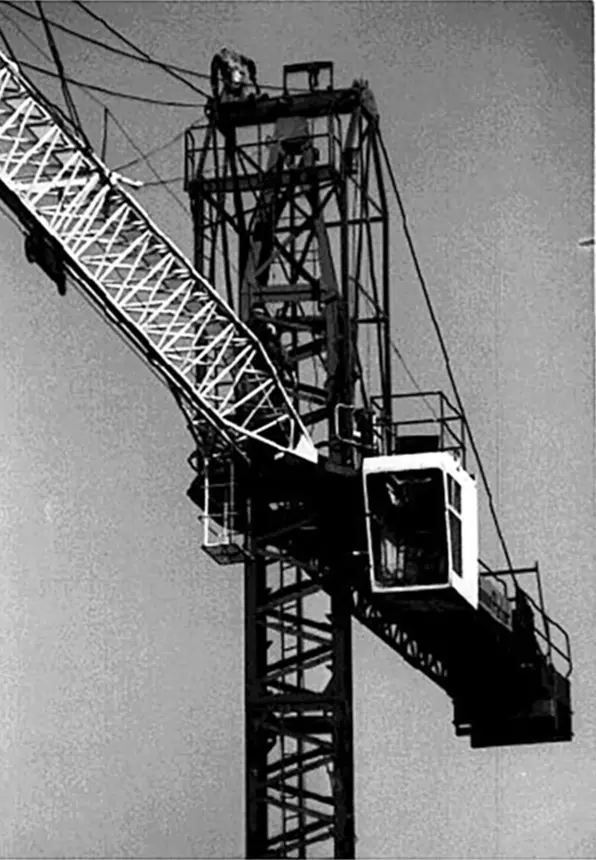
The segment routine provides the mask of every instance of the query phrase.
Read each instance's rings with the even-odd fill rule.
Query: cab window
[[[438,469],[427,469],[390,473],[371,473],[366,477],[369,506],[371,545],[369,549],[376,584],[387,588],[438,584],[445,584],[447,580],[447,539],[445,523],[445,496],[442,471]]]
[[[449,525],[451,566],[454,572],[460,577],[463,575],[462,562],[462,539],[461,486],[449,473],[447,476],[447,497],[448,517]]]

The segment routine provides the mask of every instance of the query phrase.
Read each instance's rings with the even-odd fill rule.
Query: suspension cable
[[[98,14],[88,7],[80,0],[73,0],[73,2],[95,20],[102,24],[111,34],[115,36],[143,57],[164,71],[204,97],[209,98],[209,94],[186,79],[166,63],[156,60],[123,35]]]
[[[99,92],[106,95],[139,102],[147,104],[167,107],[186,108],[197,110],[199,105],[195,103],[153,98],[148,96],[139,96],[135,94],[115,90],[96,84],[91,84],[79,81],[69,76],[64,76],[64,81],[85,90]],[[62,79],[60,75],[55,72],[48,70],[26,61],[19,61],[19,65],[41,74],[52,77]]]
[[[158,62],[149,56],[141,56],[122,49],[101,41],[90,36],[68,27],[56,21],[49,21],[53,28],[61,31],[100,48],[128,59],[145,64],[157,66]],[[207,80],[211,78],[208,74],[199,72],[166,62],[162,64],[172,70],[180,72],[187,75]],[[8,6],[19,13],[35,21],[41,20],[36,15],[26,9],[20,4],[4,0],[4,5]]]
[[[44,12],[41,0],[36,0],[36,4],[45,33],[49,48],[57,70],[65,103],[69,112],[72,122],[83,139],[90,150],[91,148],[90,143],[85,133],[74,101],[71,95],[59,51]]]
[[[179,132],[166,142],[157,146],[146,152],[144,157],[146,158],[160,152],[181,140],[184,136],[186,132],[187,126],[185,126],[182,131]],[[116,167],[116,171],[121,171],[135,166],[143,160],[140,156]]]
[[[201,72],[172,63],[159,61],[147,54],[141,56],[106,43],[64,25],[56,21],[49,21],[53,27],[74,37],[107,51],[134,61],[155,66],[167,72],[178,72],[187,76],[209,81],[211,77],[209,73]],[[41,20],[21,5],[10,0],[4,0],[3,5],[7,6],[35,21]],[[284,86],[264,83],[260,87],[265,90],[284,91]],[[296,88],[295,92],[310,92],[304,88]],[[189,81],[183,81],[189,86]],[[203,93],[206,97],[208,94]]]
[[[187,208],[174,191],[168,187],[167,183],[156,169],[152,165],[148,154],[144,153],[123,125],[109,108],[96,96],[91,92],[86,92],[87,96],[94,102],[102,107],[107,114],[136,153],[138,157],[138,161],[144,161],[147,165],[160,184],[187,216],[188,212]],[[49,61],[50,59],[44,50],[38,45],[36,41],[23,31],[19,24],[6,16],[6,12],[0,7],[0,11],[21,34],[30,45],[45,59]],[[5,36],[3,36],[5,42],[8,46],[8,43]],[[23,66],[29,64],[19,63]]]
[[[20,26],[17,22],[13,21],[7,13],[3,6],[0,5],[0,15],[14,27],[19,33],[47,62],[51,63],[52,59],[45,52]],[[61,118],[64,123],[76,136],[79,132],[71,117],[57,104],[53,104],[53,108]],[[8,51],[9,55],[14,61],[16,65],[22,66],[23,62],[19,60],[11,47],[5,32],[1,31],[3,41]],[[53,77],[58,77],[57,72],[46,72]]]
[[[513,565],[497,515],[492,494],[485,471],[463,404],[451,365],[446,345],[441,330],[420,265],[409,229],[405,210],[383,138],[379,135],[380,144],[400,213],[404,232],[409,248],[412,259],[431,319],[438,339],[448,375],[460,413],[462,417],[479,470],[488,501],[491,514],[508,567],[513,573]]]

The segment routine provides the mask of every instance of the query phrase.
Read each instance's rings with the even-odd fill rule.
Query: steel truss
[[[66,271],[73,276],[89,298],[103,309],[107,317],[148,361],[172,389],[185,412],[197,440],[215,439],[218,446],[243,452],[255,441],[281,452],[293,452],[306,459],[317,460],[316,451],[271,362],[252,333],[123,188],[117,176],[110,172],[55,110],[6,57],[0,53],[0,195],[20,219],[28,234],[27,255],[47,270],[63,290]]]
[[[343,605],[341,593],[331,598],[300,567],[290,563],[258,559],[247,566],[245,581],[246,619],[246,724],[247,856],[256,857],[353,856],[354,847],[351,688],[350,640],[351,636],[350,607]]]
[[[269,307],[297,377],[290,391],[306,426],[319,429],[317,441],[324,450],[330,442],[330,424],[337,403],[368,406],[370,393],[382,393],[388,408],[391,394],[388,303],[389,227],[376,119],[362,106],[369,91],[359,86],[335,92],[335,103],[329,92],[313,93],[303,108],[306,112],[303,147],[289,145],[283,128],[276,121],[284,109],[280,99],[266,99],[253,105],[220,105],[209,122],[186,132],[186,183],[191,199],[195,229],[195,266],[217,285],[245,321],[254,302],[263,302]],[[362,352],[378,370],[370,392]],[[327,100],[327,113],[321,114],[319,97]],[[344,451],[340,458],[343,462],[353,456]],[[286,111],[293,115],[293,102]]]
[[[364,449],[341,440],[336,431],[337,406],[346,404],[366,411],[373,393],[389,402],[391,391],[389,342],[388,219],[373,97],[363,83],[346,90],[325,89],[244,104],[212,104],[207,123],[186,133],[186,179],[195,225],[195,266],[217,286],[246,322],[255,302],[266,304],[292,370],[285,380],[300,416],[330,463],[353,474]],[[352,730],[351,620],[355,595],[333,545],[342,541],[342,521],[328,528],[317,520],[314,499],[298,502],[299,489],[292,490],[293,477],[279,462],[277,481],[290,487],[285,497],[254,473],[238,479],[247,501],[245,563],[246,851],[248,857],[355,856]],[[361,351],[378,371],[371,385],[360,358]],[[311,469],[313,487],[323,479]],[[322,72],[332,64],[319,64]]]
[[[441,660],[396,621],[391,622],[363,595],[351,588],[333,588],[333,577],[262,552],[246,568],[245,584],[246,716],[247,747],[246,754],[247,850],[248,857],[355,857],[353,749],[352,727],[351,616],[355,617],[407,661],[448,692],[455,692],[454,680]]]

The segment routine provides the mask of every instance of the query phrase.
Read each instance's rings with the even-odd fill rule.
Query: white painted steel
[[[369,576],[372,592],[394,596],[405,595],[415,592],[427,592],[430,599],[433,593],[454,589],[476,610],[478,606],[479,575],[478,562],[478,507],[476,482],[464,469],[458,459],[449,452],[439,451],[397,455],[388,455],[363,459],[362,479],[364,492],[369,562]],[[405,471],[433,469],[440,469],[443,474],[445,515],[445,523],[448,542],[448,584],[442,584],[381,587],[376,584],[373,567],[372,534],[370,521],[371,513],[367,485],[367,475],[377,473],[398,474]],[[452,568],[450,547],[451,537],[447,508],[446,475],[451,475],[461,487],[462,511],[462,576],[458,575]]]
[[[28,230],[42,228],[62,249],[68,271],[168,383],[191,424],[197,439],[214,438],[216,450],[233,446],[245,454],[251,439],[315,463],[318,454],[272,363],[253,334],[120,184],[119,177],[105,166],[9,59],[0,52],[0,194]]]

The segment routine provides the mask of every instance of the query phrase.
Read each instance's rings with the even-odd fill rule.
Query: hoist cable
[[[440,418],[421,388],[407,364],[403,355],[393,340],[390,338],[390,344],[391,348],[402,365],[407,375],[418,393],[422,398],[431,413],[437,422],[440,422]]]
[[[169,73],[174,72],[208,81],[212,80],[210,74],[181,66],[177,64],[157,60],[146,53],[141,56],[103,42],[84,33],[80,32],[53,20],[50,20],[52,27],[90,44],[117,55],[142,63],[155,66]],[[35,21],[41,20],[37,16],[20,5],[9,0],[4,0],[3,5],[11,8]],[[260,89],[283,91],[284,86],[262,83]],[[296,88],[295,92],[310,92],[305,88]],[[203,93],[207,98],[209,93]],[[119,38],[121,34],[116,33]]]
[[[19,64],[17,58],[9,42],[7,37],[4,32],[0,28],[0,37],[1,37],[9,57],[12,59],[15,64]]]
[[[144,157],[147,158],[167,148],[182,139],[186,132],[186,125],[183,130],[179,132],[173,137],[164,143],[157,146],[145,153]],[[137,165],[137,164],[144,159],[140,157],[131,160],[114,168],[118,171],[121,171]]]
[[[488,501],[491,514],[507,564],[513,573],[513,565],[498,518],[492,494],[484,468],[463,404],[451,365],[446,345],[419,262],[409,229],[405,210],[383,138],[379,135],[380,144],[402,220],[402,225],[411,256],[423,293],[425,300],[439,343],[448,375],[454,394],[479,470]],[[513,580],[517,583],[514,573]]]
[[[108,121],[110,114],[108,108],[104,106],[103,116],[102,133],[102,139],[100,155],[101,160],[105,163],[107,154],[108,134]]]
[[[51,58],[44,51],[21,27],[18,23],[14,21],[6,12],[2,5],[0,5],[0,15],[14,27],[17,31],[48,63],[52,62]],[[60,117],[66,127],[70,129],[77,135],[79,131],[68,114],[63,111],[59,105],[53,103],[52,108]],[[6,36],[2,33],[3,39],[9,50],[10,55],[17,66],[22,66],[23,62],[18,59],[14,51],[11,49]],[[48,74],[55,78],[57,77],[57,73],[53,72],[48,72]]]
[[[91,149],[90,143],[85,133],[74,101],[71,95],[60,54],[44,12],[41,0],[37,0],[36,4],[45,33],[49,48],[57,70],[61,86],[63,97],[73,124],[83,139],[87,147]]]
[[[152,65],[159,65],[156,60],[148,56],[141,56],[111,45],[80,32],[72,29],[51,19],[52,27],[114,54],[145,64]],[[189,69],[173,64],[164,62],[162,65],[167,67],[168,69],[199,78],[209,80],[210,75]],[[22,7],[22,5],[5,0],[4,5],[9,7],[33,20],[37,21],[41,20],[36,15]]]
[[[203,80],[210,81],[212,75],[194,70],[173,63],[157,60],[144,51],[142,55],[135,54],[112,45],[103,42],[88,35],[73,29],[53,20],[49,20],[52,27],[90,44],[112,53],[134,61],[157,67],[169,74],[178,73]],[[20,5],[9,0],[4,0],[3,6],[7,6],[37,22],[41,19]],[[260,84],[262,90],[269,90],[284,91],[284,86],[267,83]],[[209,94],[195,87],[181,77],[180,80],[208,98]],[[309,92],[308,88],[293,88],[293,92]],[[134,50],[140,50],[135,45]],[[120,34],[115,33],[120,39]]]
[[[110,25],[106,20],[86,6],[81,0],[73,0],[73,2],[95,20],[102,24],[111,34],[115,36],[143,57],[185,85],[204,97],[209,98],[209,94],[186,79],[167,64],[153,58]]]
[[[117,118],[110,112],[111,117],[113,121],[128,141],[131,146],[137,153],[140,159],[143,160],[156,178],[156,185],[161,185],[164,189],[176,203],[184,212],[188,217],[188,208],[182,202],[178,196],[170,189],[166,183],[171,180],[165,180],[153,166],[150,161],[150,157],[144,153]]]
[[[100,92],[110,96],[132,100],[144,103],[168,107],[192,108],[196,110],[201,106],[195,103],[179,102],[170,100],[154,99],[150,97],[121,92],[98,85],[81,82],[68,76],[64,76],[66,81],[85,90]],[[3,16],[19,33],[31,45],[50,63],[51,60],[33,39],[24,31],[22,27],[7,14],[4,6],[13,4],[3,4],[0,8],[0,12]],[[30,69],[36,72],[50,77],[59,78],[58,73],[43,68],[29,62],[17,59],[13,51],[11,53],[17,65]],[[4,42],[8,43],[3,33]],[[73,121],[69,120],[69,126]],[[35,20],[39,20],[35,15]]]
[[[174,101],[174,100],[158,99],[110,89],[96,84],[91,84],[79,81],[69,76],[65,76],[64,80],[69,83],[80,88],[101,93],[105,95],[131,100],[143,103],[167,107],[184,108],[190,108],[196,111],[201,106],[195,103]],[[60,79],[60,75],[54,72],[25,61],[19,61],[19,65],[44,75]]]
[[[164,182],[163,178],[151,164],[149,158],[136,143],[126,129],[109,108],[106,107],[104,103],[91,92],[86,93],[89,98],[104,109],[138,156],[137,161],[144,161],[147,165],[160,184],[163,184],[166,191],[183,211],[188,215],[188,211],[186,207],[180,199]],[[26,40],[45,60],[50,61],[46,53],[27,33],[23,32],[20,26],[7,16],[0,6],[0,11],[10,21]],[[21,62],[20,65],[29,65]]]

